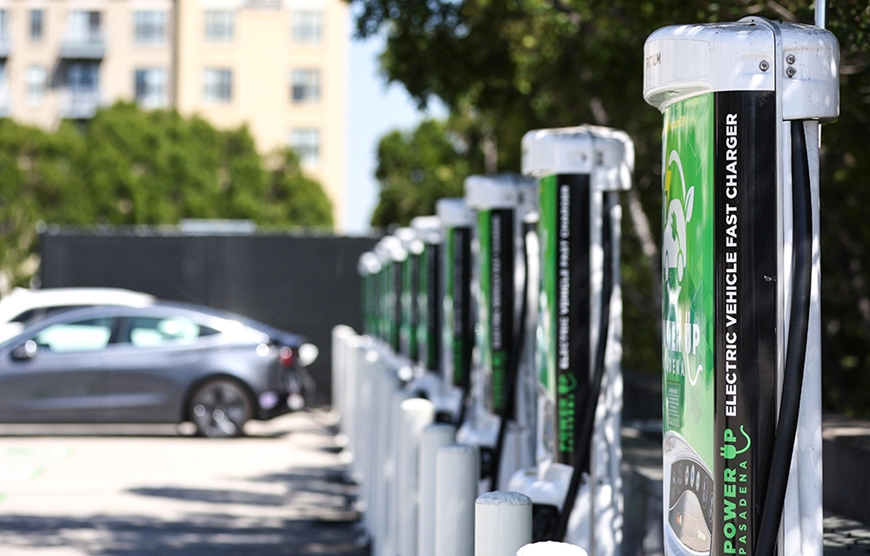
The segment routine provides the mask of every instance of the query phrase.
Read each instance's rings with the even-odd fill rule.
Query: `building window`
[[[320,69],[294,69],[291,74],[291,98],[294,103],[310,103],[319,101],[321,96],[321,88]]]
[[[30,10],[30,28],[29,32],[31,41],[38,42],[42,40],[44,32],[44,11],[41,9]]]
[[[32,65],[27,68],[26,73],[27,96],[28,104],[33,106],[40,105],[44,101],[47,82],[47,72],[44,67],[36,65]]]
[[[232,83],[233,77],[232,70],[217,68],[207,68],[204,72],[204,100],[210,102],[229,103],[232,99]]]
[[[232,42],[234,34],[234,12],[226,10],[207,10],[205,13],[205,40],[208,42]]]
[[[11,39],[9,28],[9,12],[3,8],[0,12],[0,42],[4,45],[8,45]]]
[[[317,166],[320,160],[321,148],[321,137],[319,129],[302,129],[292,129],[290,136],[290,146],[295,152],[299,158],[302,165],[306,167]]]
[[[167,15],[165,11],[136,11],[134,14],[134,39],[136,44],[155,45],[160,45],[166,43],[166,27]]]
[[[94,42],[102,40],[101,29],[101,16],[100,12],[94,11],[73,11],[69,14],[67,34],[67,39],[76,42]]]
[[[96,94],[98,91],[98,82],[99,64],[94,62],[80,62],[76,63],[71,63],[67,66],[66,79],[66,85],[74,94],[87,95]]]
[[[292,39],[294,44],[315,45],[321,44],[323,31],[323,21],[322,12],[318,11],[296,11],[292,13],[291,33]]]
[[[166,71],[162,68],[147,68],[135,70],[135,89],[136,101],[141,107],[150,109],[167,107],[167,102]]]

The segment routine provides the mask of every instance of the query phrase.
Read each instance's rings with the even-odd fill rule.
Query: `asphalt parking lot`
[[[266,423],[248,423],[246,438],[222,440],[179,435],[175,427],[0,426],[0,552],[3,556],[160,555],[367,555],[367,550],[359,545],[354,506],[355,487],[344,482],[338,450],[325,411],[291,414]]]

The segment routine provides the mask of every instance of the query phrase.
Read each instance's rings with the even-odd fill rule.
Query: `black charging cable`
[[[812,273],[812,206],[811,185],[805,133],[802,121],[795,121],[791,123],[792,155],[793,251],[792,290],[786,360],[783,378],[781,404],[766,490],[759,526],[759,533],[754,554],[761,556],[775,556],[794,445],[797,432],[808,336]]]
[[[461,428],[467,418],[468,408],[471,403],[471,379],[472,355],[474,340],[474,321],[471,300],[471,290],[470,286],[471,278],[470,240],[471,228],[464,227],[455,229],[458,235],[461,229],[463,234],[455,239],[462,248],[462,255],[457,261],[455,257],[453,263],[462,268],[461,279],[457,280],[454,273],[454,287],[462,290],[462,301],[460,305],[466,309],[462,316],[462,335],[463,343],[459,357],[459,362],[465,373],[462,377],[461,383],[455,385],[460,387],[461,395],[458,414],[452,423],[457,429]],[[455,346],[455,336],[451,341]],[[452,302],[455,303],[455,293]],[[454,377],[456,372],[454,368]]]
[[[594,373],[587,396],[583,404],[583,412],[581,424],[575,439],[575,465],[564,502],[550,540],[563,541],[567,532],[570,516],[574,509],[582,480],[584,462],[589,458],[596,412],[605,370],[605,356],[609,332],[610,306],[614,287],[613,280],[613,245],[611,217],[611,193],[605,193],[603,201],[602,228],[603,269],[599,333],[594,362]]]
[[[507,387],[504,406],[501,417],[496,444],[493,456],[490,490],[497,490],[501,464],[509,421],[514,420],[510,410],[515,404],[516,391],[519,374],[520,360],[524,346],[527,330],[526,324],[529,302],[528,298],[530,287],[530,257],[528,251],[528,234],[534,233],[536,224],[532,222],[523,222],[523,240],[522,245],[525,273],[522,288],[519,322],[515,332],[510,357],[510,364],[508,368]]]

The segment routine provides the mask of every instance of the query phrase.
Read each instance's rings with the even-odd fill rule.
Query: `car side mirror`
[[[33,340],[28,340],[24,343],[12,349],[11,356],[14,360],[23,361],[32,359],[36,356],[38,349],[36,342]]]

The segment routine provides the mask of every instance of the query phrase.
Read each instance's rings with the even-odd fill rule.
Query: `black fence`
[[[331,396],[331,329],[338,324],[346,324],[359,330],[361,322],[357,261],[361,254],[373,248],[376,239],[326,236],[307,236],[283,234],[242,234],[194,235],[154,228],[112,228],[105,230],[50,229],[40,235],[41,270],[40,277],[42,287],[119,287],[150,293],[162,299],[200,304],[231,311],[304,336],[320,348],[320,357],[309,369],[318,385],[316,404],[328,404]]]

